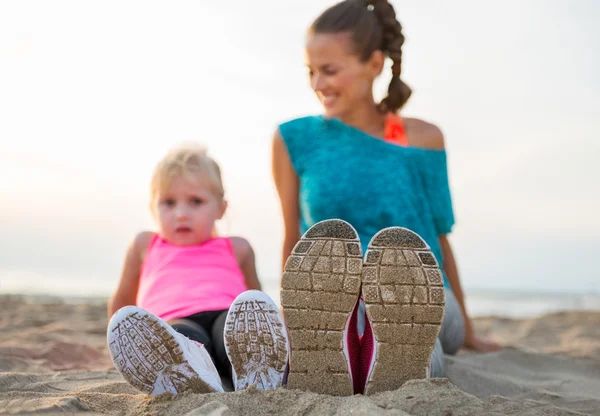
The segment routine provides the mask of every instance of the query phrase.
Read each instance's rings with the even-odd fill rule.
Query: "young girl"
[[[143,232],[137,235],[128,250],[120,282],[109,303],[108,313],[111,318],[108,330],[109,351],[117,369],[130,384],[151,395],[167,392],[176,394],[188,389],[201,392],[223,391],[219,374],[225,378],[232,377],[235,389],[242,389],[253,383],[259,389],[281,386],[287,358],[287,335],[277,308],[271,299],[263,293],[257,275],[253,250],[248,241],[239,237],[216,237],[215,224],[225,213],[227,205],[219,166],[201,147],[190,145],[174,148],[156,166],[151,183],[151,211],[158,225],[158,232]]]

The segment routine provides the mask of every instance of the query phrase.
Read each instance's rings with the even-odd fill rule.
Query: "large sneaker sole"
[[[198,393],[223,392],[220,379],[208,352],[200,345],[191,345],[192,341],[179,334],[168,324],[154,315],[140,308],[133,306],[126,306],[115,313],[108,324],[107,338],[110,355],[117,370],[125,380],[142,392],[155,396],[167,392],[175,396],[189,390]]]
[[[362,290],[367,317],[371,325],[375,340],[371,365],[366,376],[365,394],[370,394],[397,389],[405,382],[412,379],[428,378],[431,354],[443,320],[445,297],[443,278],[435,258],[428,245],[420,236],[408,229],[399,227],[391,227],[380,231],[372,238],[367,250],[362,275]]]
[[[259,390],[268,390],[275,389],[283,384],[289,356],[289,344],[287,334],[282,317],[276,305],[270,297],[262,291],[250,290],[241,294],[235,299],[228,312],[225,325],[224,338],[225,348],[232,366],[232,372],[234,387],[236,391],[245,389],[251,386]]]
[[[357,233],[351,225],[341,220],[326,220],[316,224],[307,231],[296,245],[286,262],[282,279],[281,302],[286,323],[290,335],[291,347],[290,370],[287,384],[288,388],[305,390],[323,394],[345,396],[353,394],[353,383],[349,363],[347,339],[348,324],[360,292],[362,264],[362,251]]]

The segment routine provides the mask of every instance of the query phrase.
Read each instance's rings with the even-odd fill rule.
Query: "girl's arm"
[[[116,311],[125,306],[136,304],[136,299],[138,291],[140,272],[144,257],[154,233],[150,232],[143,232],[138,234],[128,248],[120,280],[116,290],[112,296],[108,303],[108,318],[109,320]]]
[[[502,349],[502,346],[492,341],[478,337],[475,331],[471,320],[467,312],[465,304],[464,295],[461,285],[457,267],[454,257],[450,242],[446,235],[440,235],[439,239],[442,251],[443,259],[443,268],[453,293],[460,307],[463,316],[465,327],[465,334],[464,347],[470,349],[482,352],[492,352]]]
[[[272,149],[272,173],[280,201],[284,223],[284,240],[282,252],[282,261],[281,266],[284,267],[287,259],[300,237],[299,232],[299,203],[298,199],[299,185],[298,178],[292,164],[284,142],[278,130],[274,135]]]
[[[230,239],[234,253],[245,278],[245,282],[248,290],[261,290],[261,285],[257,275],[254,252],[249,242],[241,237],[231,237]]]

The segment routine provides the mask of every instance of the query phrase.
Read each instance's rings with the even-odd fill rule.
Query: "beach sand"
[[[106,346],[106,305],[100,300],[73,303],[51,298],[13,296],[0,296],[0,414],[34,414],[187,415],[262,415],[273,414],[296,415],[407,415],[572,415],[585,414],[600,415],[600,312],[561,312],[534,319],[518,320],[490,317],[477,319],[476,324],[481,333],[510,346],[501,352],[483,355],[464,352],[447,359],[447,379],[416,380],[408,382],[397,390],[371,396],[333,397],[282,388],[267,392],[249,391],[200,395],[188,393],[174,399],[167,397],[150,398],[138,392],[123,381],[112,365]]]

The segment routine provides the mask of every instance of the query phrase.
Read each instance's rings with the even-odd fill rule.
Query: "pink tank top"
[[[152,240],[142,266],[136,304],[146,310],[165,320],[181,318],[201,312],[228,309],[236,297],[247,289],[244,276],[238,264],[229,238],[214,238],[199,245],[189,246],[179,246],[173,245],[164,240],[157,234]]]

